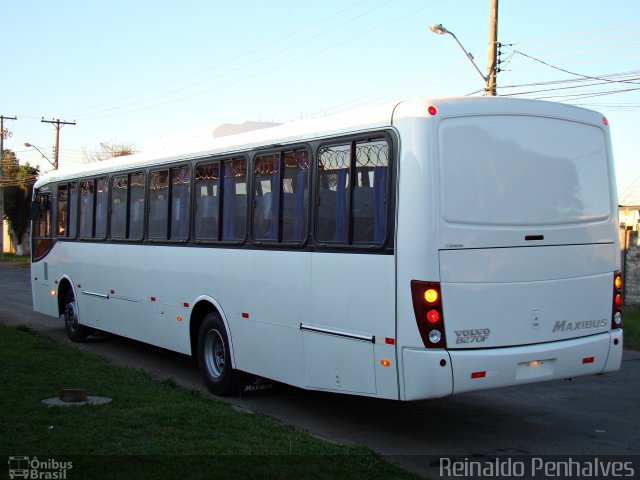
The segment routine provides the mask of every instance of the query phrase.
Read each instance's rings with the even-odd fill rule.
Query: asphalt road
[[[611,374],[461,395],[442,399],[407,403],[306,391],[279,384],[269,391],[235,396],[227,399],[238,409],[264,414],[297,426],[316,436],[336,442],[365,444],[398,463],[423,475],[437,477],[432,455],[452,455],[482,459],[505,454],[528,455],[640,455],[640,352],[625,351],[621,372]],[[171,378],[184,387],[204,391],[194,364],[188,357],[115,336],[106,340],[82,344],[79,348],[96,353],[117,364],[144,369],[160,379]],[[32,312],[28,267],[0,263],[0,322],[9,325],[25,324],[63,343],[68,343],[62,321]]]

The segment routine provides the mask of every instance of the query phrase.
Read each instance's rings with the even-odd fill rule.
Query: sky
[[[5,123],[11,134],[4,146],[15,151],[20,161],[40,165],[43,171],[52,168],[36,149],[24,146],[28,141],[52,160],[56,128],[40,119],[76,122],[60,129],[60,168],[73,167],[103,144],[132,144],[138,151],[162,138],[188,131],[210,129],[217,124],[250,121],[282,122],[319,116],[411,98],[481,95],[484,83],[452,37],[435,35],[427,26],[440,23],[456,35],[484,73],[487,62],[490,0],[325,0],[321,2],[238,0],[231,2],[199,0],[112,0],[108,1],[68,0],[0,0],[2,19],[2,67],[0,75],[0,114],[19,118]],[[636,0],[499,0],[498,31],[502,61],[497,79],[498,94],[563,102],[598,110],[610,122],[620,204],[640,206],[640,2]]]

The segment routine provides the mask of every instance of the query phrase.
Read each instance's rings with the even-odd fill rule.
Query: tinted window
[[[69,185],[69,210],[68,237],[75,238],[77,233],[77,226],[78,204],[78,186],[77,182],[70,182]]]
[[[280,154],[271,154],[256,157],[254,164],[254,197],[253,220],[253,235],[255,239],[277,241],[278,237],[279,220],[278,219],[280,192]]]
[[[68,234],[68,229],[67,225],[68,217],[68,187],[66,184],[58,187],[57,206],[57,231],[58,237],[66,237]]]
[[[384,139],[377,139],[321,147],[318,152],[317,171],[317,186],[315,234],[318,241],[322,242],[342,244],[383,244],[387,235],[387,217],[389,162],[389,143]]]
[[[220,164],[219,162],[197,165],[195,177],[195,205],[194,234],[196,239],[215,240],[219,239],[219,212],[220,198],[219,194]]]
[[[108,179],[105,177],[99,179],[96,181],[95,202],[95,228],[94,237],[97,238],[102,239],[106,238],[107,230],[108,202]]]
[[[282,242],[303,242],[306,238],[306,231],[308,211],[308,203],[309,153],[305,150],[299,150],[284,153],[284,171],[282,185]]]
[[[122,176],[114,176],[111,181],[112,190],[111,201],[111,215],[110,219],[111,235],[112,238],[122,239],[126,238],[127,217],[128,205],[128,175]]]
[[[345,144],[321,147],[318,153],[317,177],[318,185],[317,197],[316,236],[319,241],[328,242],[345,242],[347,238],[347,208],[351,154],[351,144]]]
[[[166,239],[168,232],[168,221],[169,189],[169,170],[163,170],[149,173],[149,208],[148,231],[148,237],[154,239]]]
[[[223,205],[222,220],[222,240],[231,240],[235,241],[244,239],[246,232],[247,188],[247,163],[245,159],[236,159],[232,160],[227,160],[222,162],[222,198]]]
[[[80,237],[93,237],[93,220],[94,198],[94,180],[86,180],[81,182],[80,197]]]
[[[145,202],[145,177],[143,173],[130,174],[129,217],[129,224],[128,239],[135,240],[139,240],[143,238],[144,224]]]
[[[188,238],[189,228],[190,192],[190,168],[186,166],[171,169],[171,215],[170,238],[176,240],[184,240]]]
[[[380,243],[384,241],[386,234],[387,215],[386,211],[387,195],[388,158],[389,151],[388,143],[384,140],[356,143],[356,160],[353,196],[353,243]]]

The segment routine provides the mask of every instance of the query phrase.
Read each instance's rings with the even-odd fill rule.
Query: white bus
[[[303,388],[400,400],[435,398],[459,393],[619,370],[622,354],[621,285],[616,193],[609,130],[606,119],[596,112],[554,103],[496,98],[411,100],[373,109],[221,136],[219,130],[205,141],[82,166],[74,171],[54,171],[42,176],[35,185],[32,237],[32,291],[35,311],[63,318],[70,339],[80,342],[94,330],[105,331],[197,357],[204,382],[211,392],[222,396],[234,392],[240,371]]]

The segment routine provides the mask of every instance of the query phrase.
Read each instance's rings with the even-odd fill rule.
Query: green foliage
[[[3,171],[2,182],[4,193],[4,218],[9,222],[9,226],[15,235],[18,244],[21,244],[22,239],[29,225],[30,219],[30,207],[33,185],[39,173],[39,168],[31,166],[28,162],[24,164],[20,164],[14,152],[10,150],[5,150],[2,160]]]
[[[155,381],[146,373],[113,365],[101,358],[58,343],[26,327],[12,328],[0,325],[0,422],[0,455],[26,455],[72,462],[73,468],[68,478],[99,479],[152,479],[285,478],[387,478],[399,479],[417,477],[389,463],[365,446],[343,446],[323,441],[300,430],[264,416],[235,411],[232,406],[206,395],[180,388],[173,380]],[[57,396],[63,388],[85,388],[88,394],[113,398],[110,404],[99,406],[48,407],[42,404],[41,399]]]
[[[623,320],[624,344],[625,348],[636,350],[640,350],[640,308],[634,307],[625,307],[623,310]]]

